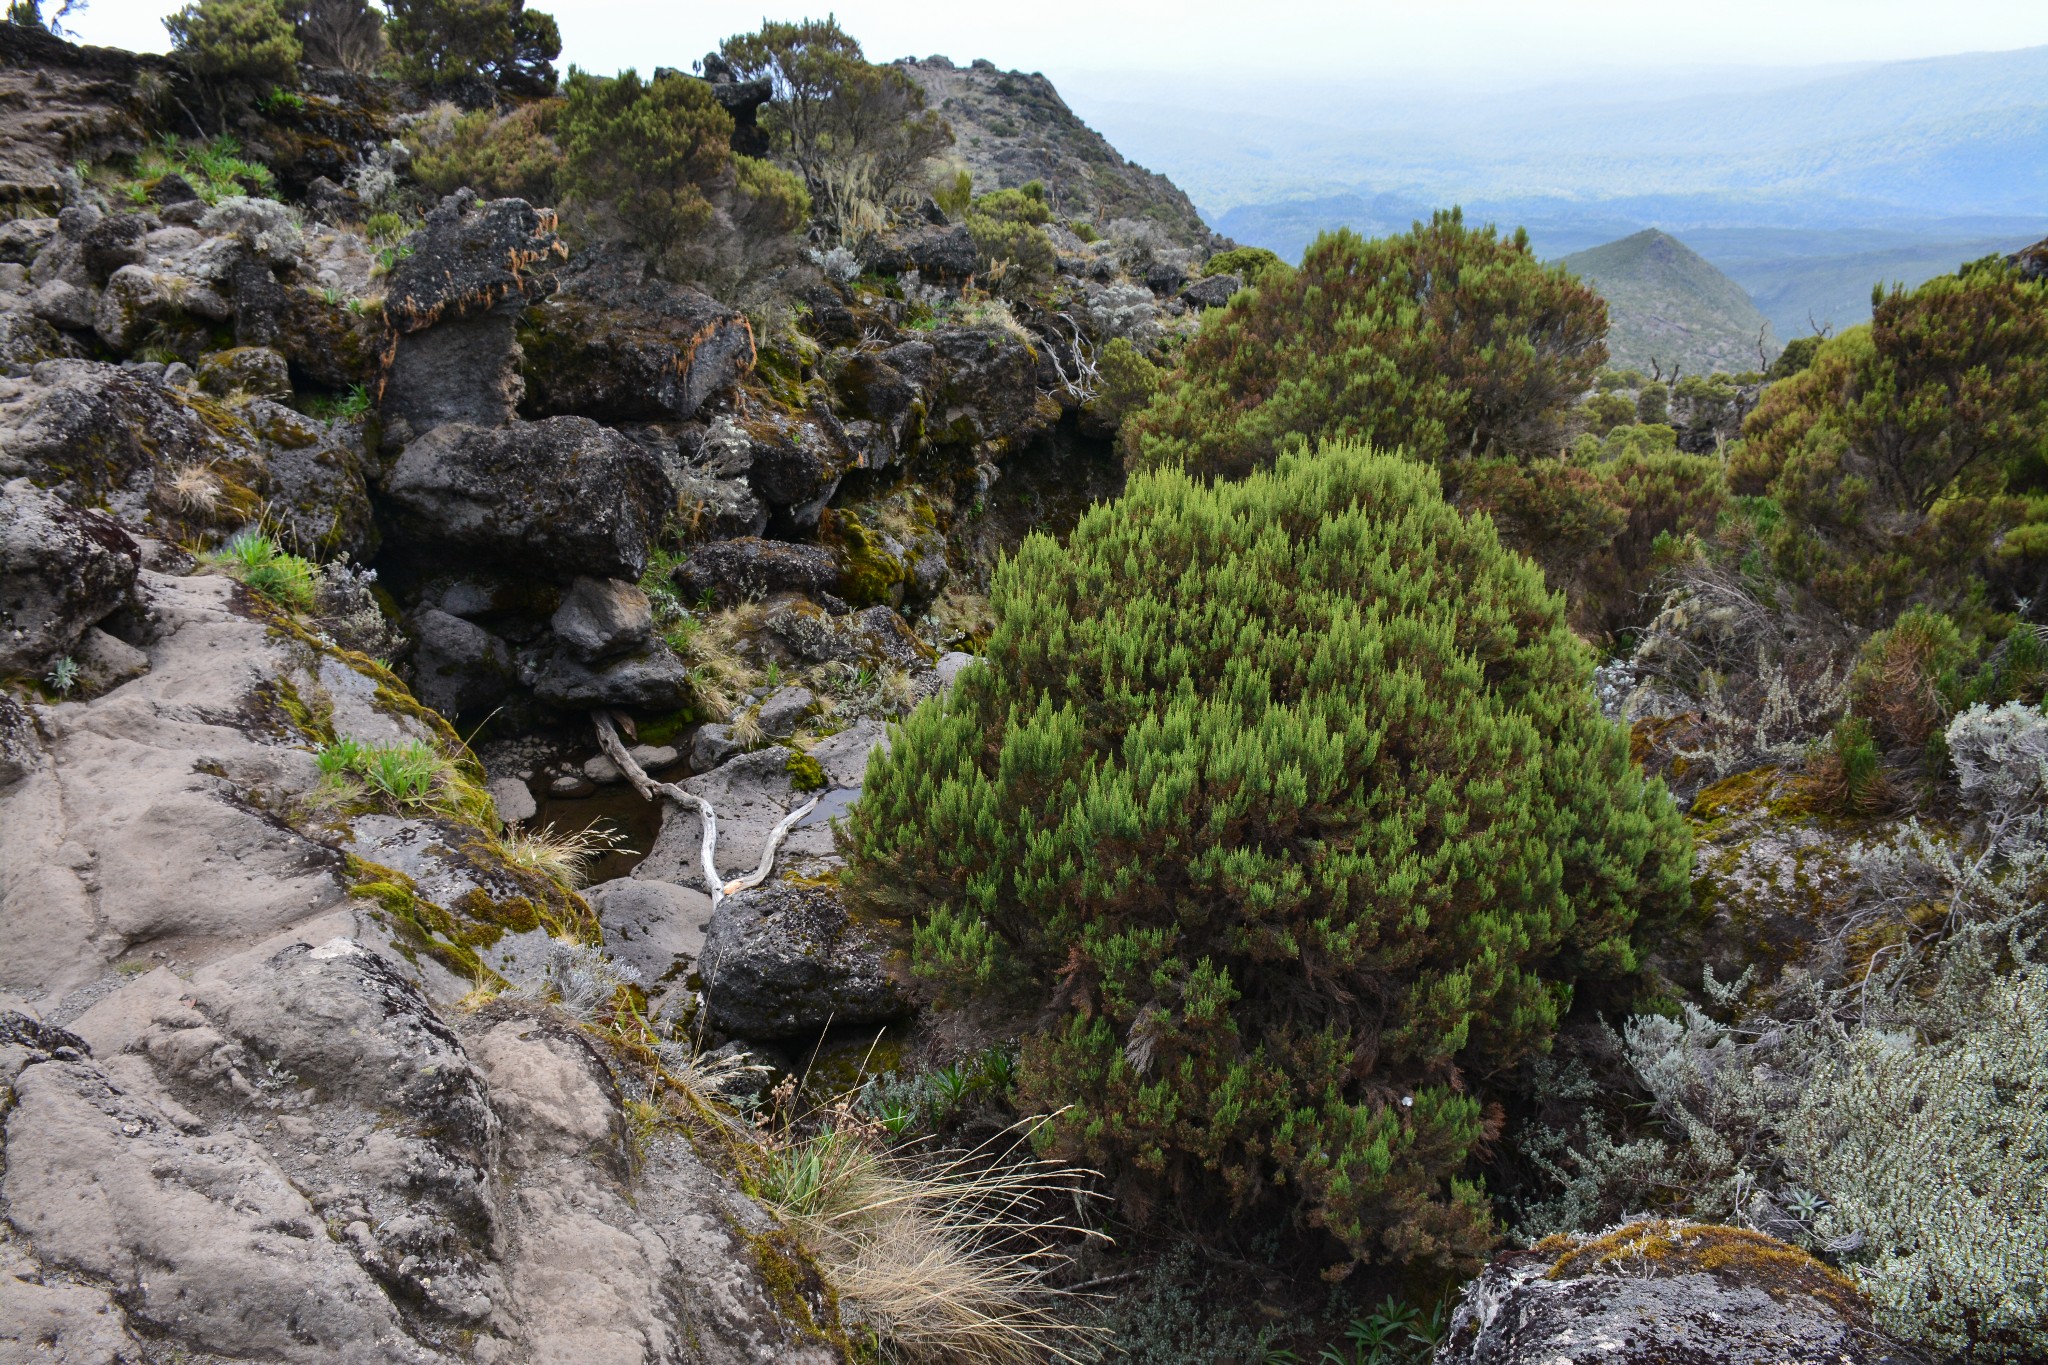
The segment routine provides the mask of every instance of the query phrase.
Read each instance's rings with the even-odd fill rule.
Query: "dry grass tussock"
[[[590,864],[605,853],[623,849],[624,837],[613,831],[594,828],[558,830],[550,824],[538,830],[509,829],[500,842],[506,860],[516,866],[550,877],[568,889],[580,889]]]
[[[758,671],[745,660],[745,643],[759,628],[764,613],[759,604],[750,603],[703,616],[684,618],[667,632],[668,642],[689,669],[692,691],[699,706],[719,720],[729,718],[745,693],[759,681]]]
[[[1097,1234],[1080,1227],[1074,1217],[1091,1173],[1031,1159],[1022,1152],[1030,1132],[1014,1130],[970,1151],[889,1151],[856,1120],[839,1108],[830,1127],[808,1137],[771,1140],[755,1178],[758,1196],[793,1228],[840,1294],[877,1333],[888,1357],[912,1365],[962,1361],[1006,1365],[1093,1358],[1091,1330],[1075,1323],[1078,1296],[1054,1287],[1052,1277],[1069,1259],[1057,1245]]]

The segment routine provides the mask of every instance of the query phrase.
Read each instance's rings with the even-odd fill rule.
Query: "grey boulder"
[[[654,619],[648,595],[632,582],[579,576],[550,620],[551,631],[578,660],[589,662],[628,652],[644,644],[653,633]]]
[[[477,625],[429,606],[413,617],[414,650],[411,669],[414,690],[424,705],[451,717],[504,699],[518,679],[514,661],[505,642]]]
[[[699,546],[672,576],[678,591],[690,602],[709,596],[717,606],[730,606],[751,598],[791,592],[813,596],[836,590],[845,568],[838,552],[822,545],[793,543],[752,537],[742,537]]]
[[[638,580],[645,566],[650,539],[673,504],[674,488],[658,457],[641,445],[586,418],[562,417],[492,429],[453,423],[441,426],[407,446],[383,482],[395,529],[408,548],[433,554],[459,548],[489,560],[547,574]]]
[[[830,1025],[869,1024],[905,1018],[915,1009],[891,968],[891,951],[878,933],[854,920],[836,893],[827,888],[771,882],[725,899],[712,916],[700,964],[711,1024],[741,1038],[772,1039],[812,1034]]]
[[[599,918],[607,949],[616,960],[638,969],[640,980],[651,988],[675,972],[686,971],[701,955],[712,910],[709,896],[703,891],[665,882],[622,878],[589,887],[583,894]]]
[[[1468,1285],[1435,1358],[1435,1365],[1546,1365],[1565,1360],[1597,1359],[1603,1365],[1862,1365],[1873,1358],[1866,1351],[1868,1321],[1854,1290],[1830,1280],[1828,1271],[1789,1247],[1745,1230],[1670,1223],[1641,1224],[1626,1233],[1656,1229],[1650,1253],[1579,1269],[1577,1257],[1545,1251],[1512,1253],[1498,1258]],[[1746,1256],[1742,1245],[1725,1247],[1708,1270],[1698,1250],[1734,1239],[1769,1254]]]
[[[661,641],[656,641],[634,655],[591,665],[564,653],[554,654],[529,675],[531,688],[541,701],[567,710],[614,706],[667,712],[678,708],[691,696],[689,670]]]
[[[0,486],[0,675],[38,671],[71,652],[88,630],[126,601],[140,566],[140,547],[112,521],[99,513],[72,508],[21,478]]]

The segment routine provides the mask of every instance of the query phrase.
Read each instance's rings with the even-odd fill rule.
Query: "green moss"
[[[857,605],[891,604],[900,599],[902,586],[910,578],[910,566],[888,550],[881,534],[866,525],[858,513],[841,509],[826,509],[821,518],[819,539],[840,549],[848,565],[840,582],[843,597]]]
[[[790,774],[796,790],[805,792],[821,790],[828,785],[827,776],[818,761],[808,754],[793,750],[785,764],[786,771]]]
[[[740,1233],[751,1253],[768,1297],[780,1316],[805,1335],[823,1339],[855,1359],[873,1358],[862,1354],[841,1324],[837,1291],[826,1278],[813,1255],[793,1233],[783,1228],[760,1234]]]
[[[702,722],[703,718],[694,706],[687,706],[650,720],[638,722],[636,727],[639,742],[650,745],[670,745],[679,738],[685,730]]]
[[[1691,818],[1702,830],[1732,817],[1753,812],[1761,807],[1777,786],[1781,770],[1773,765],[1732,775],[1704,789],[1695,797],[1691,810]]]

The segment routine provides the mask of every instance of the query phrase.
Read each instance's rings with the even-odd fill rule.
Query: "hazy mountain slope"
[[[1002,71],[985,62],[960,68],[943,57],[898,63],[925,90],[928,102],[949,121],[957,138],[952,152],[974,172],[976,192],[1019,186],[1034,179],[1045,183],[1061,216],[1093,219],[1099,227],[1118,219],[1148,220],[1159,224],[1178,244],[1207,246],[1212,235],[1192,201],[1169,179],[1130,162],[1072,111],[1043,74]]]
[[[1163,167],[1214,215],[1240,205],[1343,192],[1396,193],[1435,202],[1551,198],[1597,201],[1618,195],[1704,195],[1773,202],[1777,220],[1803,211],[1813,223],[1894,215],[2032,212],[2048,207],[2048,47],[1883,64],[1755,89],[1734,73],[1675,76],[1667,93],[1391,90],[1363,80],[1347,101],[1327,94],[1304,106],[1274,104],[1270,91],[1220,86],[1144,109],[1114,97],[1084,103],[1091,116],[1128,153]]]
[[[1649,370],[1655,364],[1667,373],[1676,366],[1689,373],[1759,369],[1779,347],[1768,323],[1742,287],[1674,237],[1652,228],[1617,241],[1564,257],[1561,263],[1603,295],[1610,308],[1609,352],[1614,365]]]

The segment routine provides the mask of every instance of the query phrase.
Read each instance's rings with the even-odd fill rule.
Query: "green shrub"
[[[1271,269],[1286,269],[1285,263],[1277,254],[1265,248],[1249,247],[1237,247],[1210,257],[1203,267],[1203,275],[1210,276],[1228,274],[1238,276],[1250,285],[1256,285]]]
[[[224,82],[251,90],[295,84],[302,48],[285,8],[276,0],[196,0],[162,21],[172,38],[174,53],[204,88],[215,89]]]
[[[1152,406],[1125,425],[1127,461],[1134,469],[1178,465],[1203,473],[1235,476],[1325,439],[1374,442],[1432,462],[1490,456],[1526,459],[1556,453],[1561,419],[1605,359],[1606,309],[1599,297],[1562,270],[1539,263],[1522,232],[1501,239],[1492,228],[1470,229],[1453,209],[1399,237],[1367,241],[1345,229],[1318,237],[1295,272],[1270,271],[1227,309],[1210,314]]]
[[[972,212],[1005,223],[1043,225],[1051,222],[1053,214],[1042,182],[1032,181],[1021,187],[997,190],[977,197],[972,203]]]
[[[948,219],[956,222],[963,218],[973,200],[973,175],[966,167],[955,167],[940,173],[933,186],[933,199]]]
[[[414,175],[425,188],[438,196],[468,186],[487,198],[517,197],[539,205],[555,205],[561,192],[564,158],[554,134],[564,103],[557,98],[521,105],[501,117],[490,110],[477,110],[457,118],[444,134],[430,140],[416,136],[412,143]]]
[[[561,53],[559,28],[551,15],[526,9],[524,0],[388,0],[385,33],[401,56],[405,74],[430,86],[445,85],[465,78],[482,77],[513,93],[540,96],[555,86],[553,62]]]
[[[1030,222],[986,216],[977,210],[969,213],[966,224],[975,246],[977,274],[985,285],[1009,294],[1049,280],[1057,269],[1057,257],[1051,240],[1042,227]]]
[[[1864,626],[1881,627],[1914,602],[1956,614],[1980,595],[1994,545],[2033,515],[2029,505],[2006,494],[2015,487],[2039,488],[2044,476],[2043,450],[2048,447],[2048,282],[2026,280],[1995,260],[1876,298],[1872,322],[1822,343],[1806,370],[1770,387],[1744,424],[1744,442],[1730,457],[1730,482],[1738,493],[1773,495],[1788,514],[1770,546],[1777,569]]]
[[[676,252],[688,239],[705,233],[716,216],[711,194],[731,173],[731,119],[704,81],[677,74],[644,83],[631,67],[614,78],[599,78],[573,67],[565,86],[565,100],[557,124],[557,136],[566,157],[562,188],[588,207],[604,206],[628,234],[663,256]]]
[[[1641,385],[1636,400],[1637,421],[1646,425],[1663,424],[1669,422],[1669,388],[1661,382],[1652,382]]]
[[[1146,406],[1158,390],[1163,374],[1161,368],[1146,357],[1126,338],[1117,337],[1105,344],[1095,358],[1101,384],[1091,405],[1092,413],[1108,423],[1119,424],[1130,414]]]
[[[1638,423],[1640,419],[1638,405],[1625,394],[1617,392],[1602,392],[1587,401],[1580,409],[1589,430],[1595,434],[1604,436],[1616,427]]]
[[[1792,338],[1773,361],[1765,377],[1773,382],[1789,378],[1805,369],[1811,364],[1821,345],[1826,338],[1816,334]]]
[[[939,115],[926,109],[923,89],[899,68],[866,63],[860,45],[829,16],[825,20],[764,24],[757,32],[728,38],[720,51],[742,79],[768,78],[775,96],[762,112],[762,124],[777,155],[797,170],[820,213],[844,235],[880,227],[881,208],[921,181],[927,161],[952,142],[951,130]]]
[[[801,177],[769,161],[745,156],[733,157],[736,195],[731,215],[744,237],[756,241],[789,237],[802,231],[811,216],[812,202]]]
[[[1349,447],[1328,447],[1237,483],[1203,484],[1176,470],[1139,474],[1120,501],[1087,512],[1065,545],[1036,534],[996,573],[993,630],[982,659],[943,700],[916,710],[875,759],[844,837],[848,894],[863,908],[911,917],[915,975],[940,1002],[970,1001],[1029,1022],[1018,1075],[1020,1105],[1064,1110],[1048,1130],[1063,1151],[1116,1172],[1137,1211],[1160,1206],[1321,1226],[1352,1256],[1466,1258],[1491,1238],[1485,1198],[1462,1174],[1487,1125],[1476,1086],[1546,1044],[1579,983],[1612,982],[1635,971],[1634,926],[1685,903],[1690,845],[1670,801],[1629,762],[1626,738],[1591,703],[1590,662],[1534,568],[1443,501],[1426,466]]]

